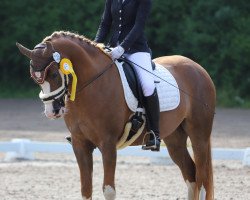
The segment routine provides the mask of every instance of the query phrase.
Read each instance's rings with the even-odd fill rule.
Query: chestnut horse
[[[115,173],[117,154],[116,145],[123,132],[125,124],[132,113],[126,104],[119,74],[109,55],[102,50],[98,45],[82,36],[73,33],[60,31],[54,33],[46,38],[32,50],[28,49],[17,43],[19,50],[31,60],[30,70],[32,76],[42,89],[40,95],[45,105],[45,115],[49,118],[58,118],[63,116],[72,137],[72,146],[80,169],[81,191],[83,199],[92,199],[92,192],[93,150],[97,147],[102,155],[104,171],[103,192],[106,200],[115,200]],[[197,63],[183,56],[168,56],[156,58],[154,61],[168,69],[175,78],[181,91],[179,105],[176,109],[160,113],[160,135],[166,145],[172,160],[177,164],[181,171],[188,188],[188,199],[203,199],[209,200],[213,199],[213,179],[210,138],[214,115],[216,97],[214,84],[206,71]],[[62,58],[66,58],[72,62],[73,70],[78,78],[75,96],[75,100],[67,98],[69,94],[74,93],[72,85],[73,75],[64,75],[58,66]],[[187,149],[187,137],[191,139],[193,154],[193,160]],[[141,145],[144,133],[131,145]]]

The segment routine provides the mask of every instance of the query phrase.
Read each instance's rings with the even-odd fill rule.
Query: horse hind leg
[[[212,164],[211,151],[211,147],[210,140],[206,142],[202,142],[197,145],[194,143],[192,143],[192,147],[193,149],[195,162],[196,168],[196,187],[195,192],[196,196],[199,196],[199,199],[204,200],[210,200],[214,199],[213,194],[213,175]]]
[[[196,171],[195,180],[195,190],[194,199],[206,200],[210,200],[214,199],[213,192],[213,177],[211,149],[211,145],[210,138],[212,127],[212,120],[207,119],[202,121],[196,118],[195,123],[183,124],[183,128],[190,138],[192,145]]]
[[[187,185],[188,189],[188,200],[192,200],[194,199],[195,181],[195,165],[188,152],[186,143],[187,141],[187,136],[181,126],[175,131],[171,135],[164,139],[164,141],[166,145],[171,158],[180,169],[183,177]]]

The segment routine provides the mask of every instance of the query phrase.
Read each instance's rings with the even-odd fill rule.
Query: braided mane
[[[42,42],[50,41],[55,38],[62,38],[60,37],[68,38],[74,40],[74,39],[79,41],[79,42],[83,44],[86,43],[94,47],[98,48],[102,52],[110,57],[110,55],[103,49],[104,45],[102,44],[97,43],[93,41],[92,41],[84,36],[79,34],[68,31],[56,31],[51,34],[51,35],[44,38]]]

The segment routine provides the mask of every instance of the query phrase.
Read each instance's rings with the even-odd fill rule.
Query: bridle
[[[68,91],[68,89],[69,77],[65,75],[62,75],[61,72],[59,72],[61,76],[62,81],[62,85],[57,89],[51,92],[46,94],[41,90],[39,94],[39,98],[45,103],[50,103],[54,101],[56,101],[67,94],[68,95],[70,95]]]
[[[53,91],[48,93],[44,93],[44,92],[42,89],[39,94],[39,98],[46,104],[46,103],[50,103],[54,101],[59,101],[57,100],[64,96],[65,96],[65,94],[69,95],[68,89],[69,81],[69,76],[62,73],[60,69],[59,68],[59,64],[54,60],[53,60],[46,66],[41,69],[37,70],[33,70],[35,69],[31,62],[30,67],[30,72],[31,76],[36,83],[40,84],[40,85],[44,83],[47,76],[48,70],[54,67],[58,70],[61,77],[62,82],[61,86],[57,89]]]
[[[69,79],[70,79],[68,74],[64,74],[60,68],[61,56],[58,52],[54,51],[53,56],[52,54],[52,59],[50,59],[51,62],[41,69],[37,70],[33,70],[35,69],[31,62],[30,67],[30,72],[31,76],[35,82],[39,84],[43,84],[44,83],[49,69],[56,66],[57,70],[58,70],[62,80],[62,82],[61,86],[57,89],[51,92],[45,94],[42,90],[39,94],[39,97],[43,103],[50,103],[54,101],[56,101],[60,102],[60,104],[64,104],[65,98],[62,103],[62,99],[66,94],[68,98],[72,94],[70,94],[68,89],[69,83]],[[103,71],[102,71],[86,82],[76,90],[76,93],[78,93],[99,78],[104,74],[110,69],[111,69],[115,61],[113,61],[107,65]]]

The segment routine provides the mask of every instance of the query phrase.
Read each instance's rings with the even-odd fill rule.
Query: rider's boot
[[[149,131],[148,133],[150,136],[149,140],[147,141],[145,146],[142,147],[143,150],[160,151],[160,143],[161,143],[159,131],[159,120],[160,114],[159,101],[158,96],[156,88],[151,96],[145,97],[145,106],[148,123],[149,127]]]

